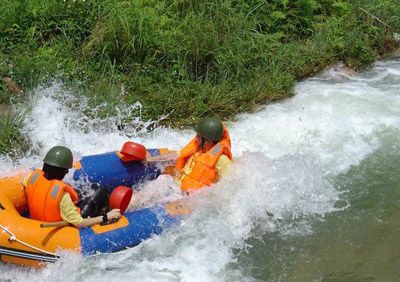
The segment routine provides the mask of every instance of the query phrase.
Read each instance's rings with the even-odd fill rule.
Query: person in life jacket
[[[180,152],[175,165],[176,170],[175,177],[179,184],[183,192],[192,192],[217,182],[224,171],[233,159],[231,151],[231,141],[228,131],[219,118],[215,117],[207,117],[200,122],[196,128],[196,135]]]
[[[121,215],[118,209],[112,210],[102,216],[98,216],[90,218],[83,218],[77,205],[78,199],[78,195],[74,188],[62,181],[65,176],[72,167],[73,161],[72,152],[67,148],[63,146],[55,146],[48,151],[43,161],[44,163],[42,169],[36,169],[27,176],[24,181],[24,185],[27,198],[30,216],[33,219],[49,222],[65,221],[79,228],[87,227],[113,219],[118,219]]]
[[[140,191],[135,193],[135,195],[132,199],[129,209],[134,209],[148,205],[153,202],[167,197],[172,193],[181,193],[188,195],[205,187],[207,187],[218,181],[226,171],[233,159],[231,151],[231,142],[228,130],[218,117],[207,117],[202,120],[195,129],[197,133],[181,151],[148,158],[152,161],[175,161],[175,165],[173,169],[168,172],[172,177],[164,174],[159,176],[156,180],[150,182]]]

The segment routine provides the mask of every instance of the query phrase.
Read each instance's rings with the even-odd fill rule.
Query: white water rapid
[[[100,281],[253,281],[250,274],[251,265],[237,265],[237,255],[251,248],[245,240],[270,232],[277,232],[284,236],[298,234],[306,236],[314,231],[307,218],[318,217],[322,220],[326,214],[337,210],[335,203],[340,199],[340,191],[329,182],[330,177],[344,172],[361,161],[380,147],[385,132],[398,133],[400,128],[400,58],[379,62],[370,70],[361,74],[352,74],[339,65],[314,78],[298,83],[293,98],[265,106],[260,112],[240,115],[233,121],[227,123],[233,143],[233,152],[236,160],[229,175],[212,188],[200,193],[195,199],[198,207],[192,216],[179,226],[143,243],[137,247],[118,253],[85,258],[72,253],[61,253],[62,259],[42,270],[35,270],[0,264],[0,281]],[[73,96],[56,83],[51,87],[34,90],[29,105],[33,108],[24,121],[24,132],[31,140],[34,150],[30,152],[16,165],[2,155],[0,160],[1,166],[0,175],[21,167],[38,165],[46,151],[54,145],[61,144],[71,147],[76,157],[119,149],[128,138],[149,148],[156,147],[180,148],[194,135],[191,130],[180,131],[160,127],[147,134],[145,127],[153,124],[137,118],[129,121],[123,131],[118,130],[116,124],[125,123],[130,112],[140,113],[140,105],[116,108],[114,118],[100,119],[87,108],[85,100]]]

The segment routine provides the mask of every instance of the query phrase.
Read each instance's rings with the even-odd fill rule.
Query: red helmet
[[[136,143],[135,143],[131,141],[127,141],[129,142],[125,142],[120,152],[120,153],[124,155],[124,157],[130,160],[145,160],[147,155],[147,151],[145,147],[143,145]]]

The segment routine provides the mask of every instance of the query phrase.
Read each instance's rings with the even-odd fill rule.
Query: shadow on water
[[[344,209],[328,214],[323,218],[312,218],[308,220],[313,232],[309,234],[284,236],[278,233],[264,235],[262,239],[253,239],[248,242],[252,247],[249,252],[240,254],[238,264],[247,267],[251,266],[250,276],[265,281],[400,281],[400,252],[398,246],[400,230],[400,146],[399,131],[392,132],[385,136],[381,148],[344,174],[333,177],[332,182],[338,190],[342,192],[341,200],[336,203],[338,208],[345,207]]]

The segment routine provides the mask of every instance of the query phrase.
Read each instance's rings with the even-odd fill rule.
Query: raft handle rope
[[[4,231],[10,235],[10,238],[8,239],[10,242],[15,241],[27,247],[43,253],[57,257],[58,256],[54,253],[50,252],[47,251],[34,246],[20,240],[15,236],[16,235],[7,229],[7,228],[0,224],[0,226]]]
[[[380,23],[386,27],[391,31],[396,42],[400,43],[400,34],[396,33],[393,29],[393,27],[383,21],[376,16],[372,14],[366,10],[360,7],[358,7],[361,11],[365,13],[369,16],[376,20]]]

